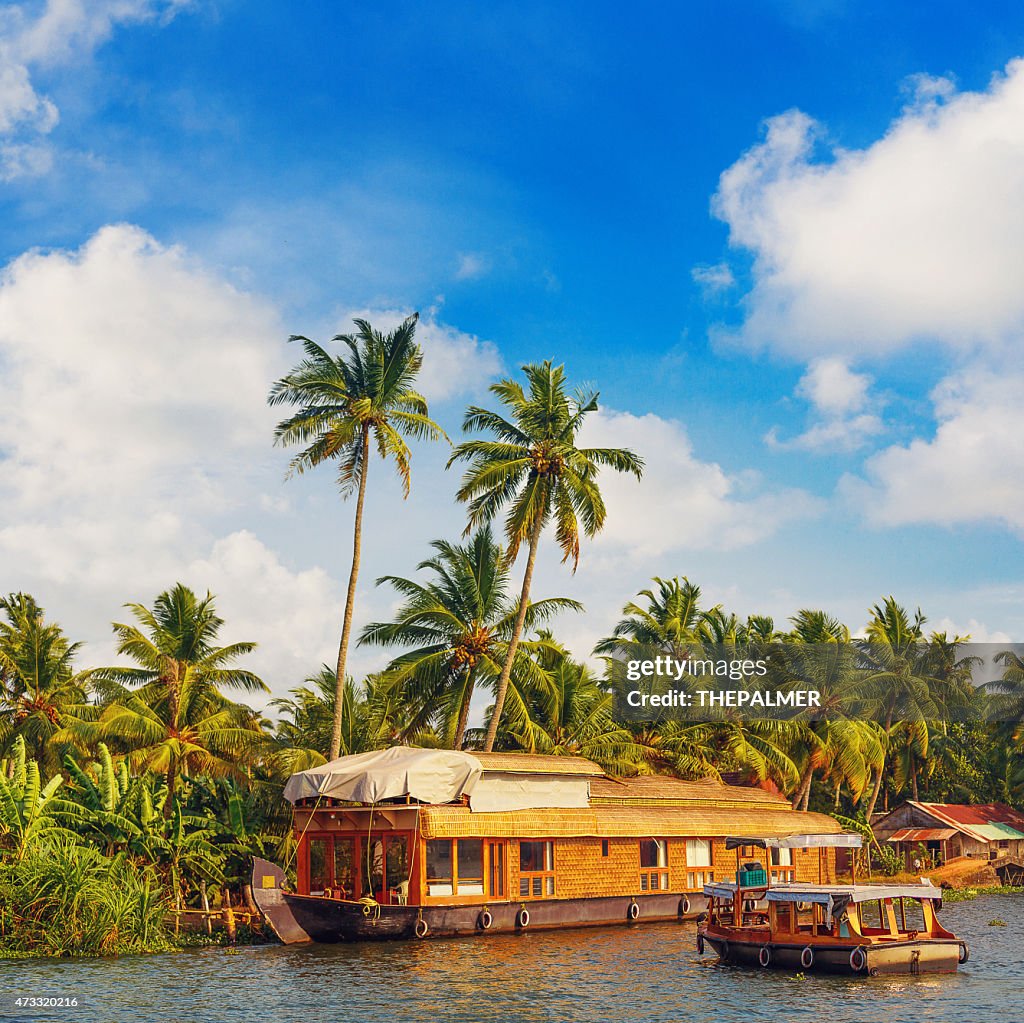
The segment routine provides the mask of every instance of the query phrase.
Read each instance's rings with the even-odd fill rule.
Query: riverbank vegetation
[[[408,492],[413,454],[405,439],[447,441],[414,385],[422,359],[412,318],[387,335],[362,322],[340,341],[342,355],[300,338],[305,358],[271,390],[271,402],[294,407],[276,431],[279,443],[300,445],[292,472],[333,465],[344,496],[355,497],[352,564],[335,665],[311,665],[305,680],[272,680],[279,697],[249,667],[258,636],[239,640],[217,613],[216,598],[171,581],[161,594],[128,603],[113,625],[117,664],[86,664],[81,645],[48,616],[38,594],[12,593],[0,600],[0,953],[108,954],[170,948],[183,910],[247,904],[246,881],[252,854],[291,864],[293,847],[282,787],[290,773],[342,756],[402,743],[455,749],[514,750],[589,757],[613,773],[715,777],[773,785],[797,806],[835,813],[850,827],[864,828],[874,811],[904,798],[1024,805],[1024,664],[1012,649],[1000,653],[1001,680],[995,687],[975,687],[966,638],[928,631],[925,617],[887,596],[869,609],[867,635],[858,637],[823,608],[798,608],[786,623],[705,603],[699,584],[680,573],[657,578],[637,594],[622,593],[623,611],[594,650],[570,650],[559,638],[559,623],[585,610],[576,600],[533,593],[533,571],[548,527],[568,567],[585,571],[585,541],[603,527],[602,472],[643,473],[642,455],[624,449],[579,447],[579,428],[598,407],[598,393],[572,389],[562,367],[544,361],[490,388],[500,410],[472,407],[462,425],[471,438],[454,447],[450,464],[466,464],[453,496],[467,506],[466,535],[438,538],[409,573],[378,578],[399,600],[391,619],[358,626],[355,605],[367,472],[373,453],[396,469]],[[630,717],[617,702],[623,664],[640,656],[694,657],[711,648],[742,660],[767,657],[778,684],[804,684],[822,692],[825,714],[758,721],[722,714],[705,721]],[[389,651],[385,669],[359,680],[345,673],[352,642]],[[471,719],[474,696],[490,704],[481,721]],[[804,657],[812,646],[829,656]]]

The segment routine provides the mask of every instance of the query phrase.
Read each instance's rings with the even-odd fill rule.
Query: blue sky
[[[889,593],[923,608],[935,624],[986,638],[1023,638],[1024,473],[1021,347],[1024,304],[1024,69],[1024,12],[1014,5],[788,3],[658,4],[273,4],[225,0],[53,0],[0,7],[0,420],[0,589],[29,589],[100,657],[110,656],[108,623],[125,599],[147,600],[177,577],[217,592],[232,628],[262,641],[261,666],[279,692],[332,653],[352,510],[337,503],[329,477],[282,483],[284,456],[270,448],[266,385],[288,365],[287,334],[333,335],[359,310],[382,322],[421,309],[434,411],[451,430],[494,376],[541,357],[564,360],[573,378],[598,385],[606,408],[594,435],[627,439],[650,463],[645,484],[610,483],[610,523],[573,579],[549,557],[537,584],[546,593],[582,594],[591,613],[562,627],[580,654],[615,621],[615,611],[652,575],[686,574],[742,614],[823,606],[859,627],[869,605]],[[392,597],[371,587],[378,573],[410,574],[430,539],[462,527],[442,451],[418,451],[414,497],[399,508],[393,483],[379,474],[361,598],[362,621],[387,613]]]

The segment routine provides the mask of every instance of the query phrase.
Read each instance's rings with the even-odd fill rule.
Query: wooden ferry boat
[[[694,918],[708,908],[705,886],[728,876],[730,858],[724,838],[731,833],[794,835],[840,831],[832,818],[794,811],[786,799],[761,789],[659,777],[613,779],[587,759],[506,753],[483,754],[397,747],[340,759],[291,777],[284,792],[294,807],[296,885],[289,890],[283,869],[262,860],[256,861],[252,883],[257,902],[283,941],[376,940],[516,932],[542,928],[639,923]],[[768,867],[775,882],[834,879],[834,849],[822,859],[802,848],[777,848]]]
[[[736,881],[710,883],[703,889],[708,900],[707,917],[698,930],[698,953],[710,948],[725,962],[752,967],[825,972],[865,976],[953,972],[969,958],[968,945],[940,925],[936,912],[941,906],[942,890],[932,885],[830,884],[791,881],[773,884],[760,865],[756,852],[782,848],[860,846],[860,836],[844,834],[761,839],[754,842],[744,837],[729,838],[726,845],[737,850]],[[741,866],[741,853],[756,858]]]

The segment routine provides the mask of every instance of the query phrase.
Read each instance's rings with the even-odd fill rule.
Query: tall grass
[[[107,859],[98,850],[59,842],[38,846],[19,861],[0,863],[0,955],[25,953],[52,956],[99,956],[170,950],[173,946],[163,925],[166,907],[160,885],[152,870],[140,867],[122,854]]]

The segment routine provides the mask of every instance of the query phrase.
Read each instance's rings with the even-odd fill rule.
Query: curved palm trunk
[[[336,672],[336,691],[330,751],[328,759],[336,759],[340,754],[347,655],[354,611],[355,595],[361,555],[361,534],[369,455],[369,429],[363,428],[361,469],[354,524],[353,555],[347,594]]]
[[[458,750],[462,749],[467,726],[471,700],[475,685],[476,672],[474,668],[469,674],[466,684],[466,688],[461,705],[453,743],[453,749]]]
[[[808,758],[808,762],[796,791],[793,796],[791,802],[793,809],[800,809],[802,804],[804,804],[809,794],[814,769],[810,762],[810,758]]]
[[[528,607],[530,590],[543,519],[539,514],[536,519],[531,533],[528,557],[522,587],[519,607],[510,639],[506,659],[496,689],[495,704],[484,745],[484,752],[492,752],[508,688],[512,666],[521,637]]]
[[[867,811],[866,817],[869,827],[881,790],[884,776],[885,764],[888,755],[889,739],[891,733],[893,712],[890,707],[887,716],[884,732],[886,738],[882,761],[878,771],[875,784]]]

